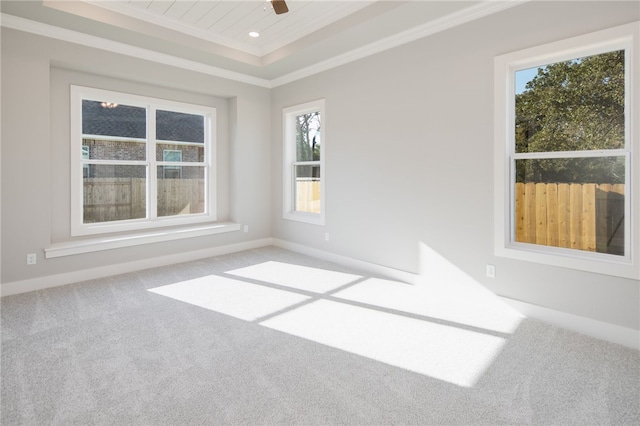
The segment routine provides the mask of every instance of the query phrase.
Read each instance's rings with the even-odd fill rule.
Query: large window
[[[284,109],[284,184],[284,218],[322,225],[324,221],[325,202],[324,193],[324,100],[320,100]]]
[[[203,222],[215,220],[215,172],[212,167],[214,155],[215,109],[211,108],[76,86],[71,86],[71,167],[72,235],[82,235]]]
[[[638,97],[632,88],[637,82],[637,70],[633,73],[635,47],[630,32],[637,31],[637,25],[615,29],[496,57],[496,251],[498,255],[621,276],[637,277],[638,221],[638,177],[638,136],[633,134],[637,114],[633,112]]]

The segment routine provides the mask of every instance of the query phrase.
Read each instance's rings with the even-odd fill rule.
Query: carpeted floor
[[[420,424],[520,424],[640,425],[640,352],[519,317],[482,290],[446,280],[421,289],[272,247],[202,260],[2,298],[1,425],[80,425],[303,424]]]

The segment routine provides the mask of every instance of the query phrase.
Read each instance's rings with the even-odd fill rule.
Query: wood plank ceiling
[[[265,55],[372,4],[370,1],[287,0],[289,12],[281,15],[275,14],[269,1],[260,0],[120,0],[118,1],[90,1],[90,3],[139,19],[144,20],[253,54]],[[261,35],[257,38],[249,37],[249,32],[256,32]]]

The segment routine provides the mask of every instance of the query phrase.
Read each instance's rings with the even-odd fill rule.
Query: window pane
[[[205,168],[193,166],[157,166],[157,212],[158,216],[167,216],[184,215],[200,213],[204,213],[205,199]]]
[[[321,126],[321,121],[320,112],[307,113],[296,117],[296,161],[320,161]]]
[[[90,139],[83,139],[82,154],[82,159],[103,160],[127,160],[144,161],[146,158],[146,147],[145,143],[128,141],[100,140]]]
[[[517,71],[515,77],[515,127],[516,153],[532,152],[569,151],[607,149],[623,149],[625,141],[624,135],[625,85],[624,51],[620,50],[551,64],[539,68]]]
[[[137,107],[97,101],[82,100],[82,133],[88,135],[98,135],[122,137],[137,138],[146,138],[146,109],[141,107]]]
[[[321,188],[320,169],[320,165],[311,165],[299,166],[294,166],[295,172],[295,204],[294,209],[299,212],[320,213],[321,209],[320,188]]]
[[[625,182],[625,157],[617,157],[577,158],[547,159],[524,159],[516,161],[516,182],[525,182],[584,183],[603,183],[616,184]]]
[[[83,223],[94,223],[143,218],[146,218],[146,166],[114,165],[98,165],[92,164],[84,166],[83,191]]]
[[[625,157],[604,157],[600,158],[557,159],[528,159],[516,161],[515,208],[515,240],[521,242],[618,255],[624,255],[625,187]]]
[[[199,146],[195,145],[178,145],[158,143],[156,147],[156,161],[170,161],[193,162],[204,162],[204,154],[205,150],[204,145]],[[168,158],[166,153],[169,151],[173,152]],[[174,158],[178,158],[178,153],[181,153],[181,159],[177,160]]]
[[[156,138],[159,140],[189,142],[204,143],[204,116],[174,112],[170,111],[156,110]]]

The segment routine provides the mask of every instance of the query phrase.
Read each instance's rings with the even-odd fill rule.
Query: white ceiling
[[[367,0],[287,0],[289,13],[276,15],[266,0],[64,0],[17,1],[1,0],[2,26],[126,54],[264,86],[273,87],[424,37],[519,4],[527,0],[484,0],[480,1],[438,0],[379,1]],[[259,38],[249,38],[249,31],[260,32]]]
[[[162,26],[255,55],[263,56],[372,4],[375,1],[288,0],[289,12],[277,16],[268,0],[245,0],[241,1],[221,0],[199,0],[195,1],[183,0],[124,0],[118,1],[88,0],[88,2],[100,7]],[[253,38],[248,35],[252,31],[258,32],[261,37]]]

